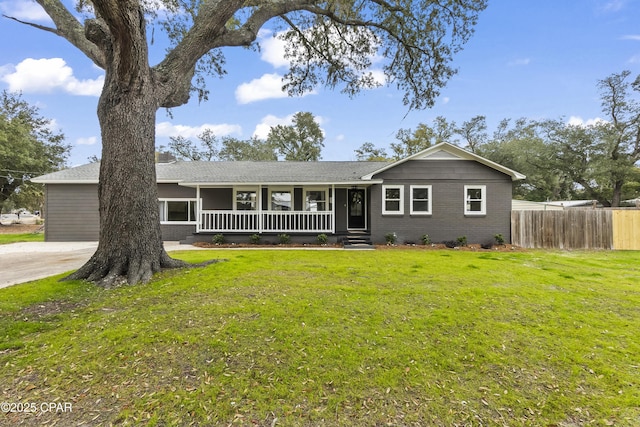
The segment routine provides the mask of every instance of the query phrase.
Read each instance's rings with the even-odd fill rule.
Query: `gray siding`
[[[99,237],[99,216],[97,190],[97,184],[76,184],[72,185],[50,184],[46,186],[45,215],[45,241],[97,241]]]
[[[407,162],[375,176],[374,179],[384,179],[384,185],[404,185],[404,215],[382,215],[382,185],[373,186],[371,193],[371,222],[372,240],[377,243],[384,243],[386,233],[395,232],[398,238],[398,243],[412,242],[420,244],[422,235],[428,234],[434,243],[449,240],[455,240],[459,237],[466,236],[469,243],[481,243],[494,241],[494,235],[500,233],[510,242],[510,221],[512,186],[511,177],[476,162],[463,160],[429,161],[416,160]],[[486,216],[464,216],[464,185],[486,185]],[[432,185],[432,215],[427,216],[410,214],[410,185]]]
[[[334,201],[335,205],[335,232],[339,234],[346,233],[347,231],[347,188],[336,188],[335,191]]]
[[[45,198],[45,241],[97,241],[99,237],[99,214],[97,190],[97,184],[47,184]],[[160,198],[195,198],[196,194],[195,189],[180,187],[175,184],[159,184],[158,189]],[[195,232],[195,225],[161,225],[162,236],[163,240],[181,240]]]
[[[194,188],[182,187],[175,184],[158,184],[158,198],[196,198],[196,189]]]
[[[184,240],[188,237],[193,235],[196,231],[196,225],[173,225],[161,224],[161,228],[162,238],[163,241],[180,241]]]

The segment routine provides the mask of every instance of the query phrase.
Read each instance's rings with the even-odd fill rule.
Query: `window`
[[[257,206],[257,191],[252,189],[235,189],[235,210],[256,210]]]
[[[319,211],[324,211],[328,210],[327,201],[327,191],[324,189],[305,189],[305,205],[304,210],[314,212]]]
[[[403,200],[404,186],[400,185],[401,186],[383,186],[382,191],[382,214],[404,214],[404,209]]]
[[[273,190],[270,192],[271,206],[271,210],[276,211],[291,211],[293,207],[293,192],[290,190]]]
[[[486,186],[464,186],[465,202],[465,215],[486,215]]]
[[[411,214],[416,215],[430,215],[432,206],[431,199],[431,186],[415,186],[411,185]]]
[[[158,203],[160,219],[161,222],[196,222],[196,215],[197,207],[196,200],[192,199],[169,199],[165,200],[159,200]]]

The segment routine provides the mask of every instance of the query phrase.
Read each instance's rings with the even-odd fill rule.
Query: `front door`
[[[366,190],[362,189],[349,189],[347,201],[348,207],[348,229],[358,229],[362,230],[366,229],[366,199],[365,201]]]

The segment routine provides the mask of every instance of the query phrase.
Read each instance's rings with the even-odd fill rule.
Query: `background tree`
[[[298,112],[293,117],[291,125],[278,125],[270,129],[267,139],[267,141],[277,148],[278,153],[287,161],[318,161],[321,157],[321,151],[324,146],[324,135],[319,125],[312,114],[308,112]]]
[[[265,140],[255,137],[248,140],[241,140],[234,138],[228,137],[222,139],[222,147],[219,154],[220,160],[231,161],[273,161],[278,160],[277,151],[277,147],[273,144]]]
[[[407,129],[400,129],[396,134],[396,138],[399,142],[390,144],[394,159],[398,160],[409,156],[415,154],[432,146],[444,142],[450,142],[455,129],[455,123],[449,123],[443,116],[438,116],[433,122],[433,126],[429,126],[423,123],[418,124],[415,130]]]
[[[181,136],[175,137],[170,137],[170,142],[168,146],[169,150],[178,160],[205,161],[217,160],[219,156],[219,140],[210,129],[205,129],[198,137],[200,142],[199,146],[195,143]]]
[[[352,95],[363,89],[379,85],[369,70],[374,58],[384,58],[384,75],[404,93],[404,102],[410,109],[432,106],[441,86],[456,72],[450,65],[454,53],[458,52],[471,35],[479,14],[486,6],[486,0],[470,0],[444,3],[432,0],[388,2],[343,0],[322,2],[303,0],[220,0],[177,2],[169,0],[97,0],[77,2],[89,18],[82,23],[68,10],[62,0],[36,0],[53,20],[55,28],[28,24],[66,39],[106,72],[103,90],[98,103],[98,116],[101,129],[102,150],[98,190],[100,222],[99,243],[96,254],[70,278],[86,279],[108,285],[124,276],[129,283],[145,281],[162,268],[186,265],[169,257],[164,250],[160,231],[155,173],[155,112],[162,107],[171,108],[186,104],[193,89],[204,99],[208,95],[199,71],[224,76],[224,47],[253,47],[260,30],[268,23],[281,27],[290,66],[283,87],[291,94],[302,94],[322,83],[330,88],[341,87],[343,92]],[[157,25],[166,31],[173,44],[156,66],[150,63],[147,26]],[[162,13],[156,13],[155,7],[162,8]]]
[[[14,205],[18,207],[26,207],[27,203],[32,208],[41,206],[43,193],[41,185],[30,183],[30,178],[58,170],[63,167],[69,152],[70,147],[64,143],[64,135],[51,130],[51,120],[41,117],[37,108],[30,105],[22,99],[20,95],[3,91],[0,97],[0,207],[10,198],[15,198]]]
[[[357,161],[383,161],[390,160],[385,150],[380,148],[375,147],[373,143],[367,142],[363,144],[357,149],[355,151]]]
[[[454,127],[453,133],[459,136],[462,141],[461,146],[474,153],[478,151],[482,145],[488,141],[486,118],[485,116],[479,115],[465,122],[459,127]]]

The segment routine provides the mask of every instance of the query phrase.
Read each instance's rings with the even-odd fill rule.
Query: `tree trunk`
[[[100,223],[99,245],[96,252],[89,261],[67,279],[85,279],[107,287],[125,280],[130,284],[147,281],[162,268],[180,267],[188,264],[169,257],[163,246],[160,228],[155,163],[155,115],[158,107],[154,97],[154,88],[151,79],[142,78],[123,89],[122,82],[106,81],[99,103],[98,110],[103,145],[98,188]]]
[[[622,188],[624,184],[624,180],[616,180],[614,183],[613,189],[611,206],[614,207],[619,207],[621,203],[622,199]]]

